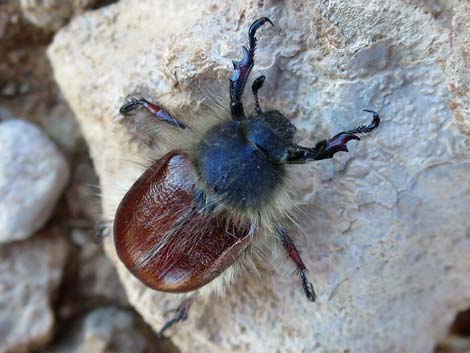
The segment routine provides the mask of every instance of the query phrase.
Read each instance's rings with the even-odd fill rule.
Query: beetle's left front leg
[[[230,77],[230,85],[229,89],[230,93],[230,107],[233,120],[243,120],[245,116],[241,100],[244,89],[245,86],[251,71],[254,65],[254,55],[257,40],[255,36],[257,30],[267,22],[273,25],[270,19],[266,17],[263,17],[256,20],[250,27],[248,32],[249,36],[249,48],[243,47],[243,58],[239,61],[234,60],[233,63],[234,70]]]
[[[316,295],[312,284],[308,280],[306,274],[307,270],[305,264],[304,264],[299,252],[291,238],[288,235],[287,231],[284,226],[278,224],[277,228],[282,244],[287,253],[296,265],[300,273],[303,288],[306,296],[309,301],[314,302],[316,298]]]
[[[179,128],[184,129],[188,126],[187,125],[173,117],[170,113],[158,105],[150,102],[143,98],[137,99],[133,98],[120,107],[119,112],[124,115],[128,115],[137,108],[142,107],[148,111],[154,116],[160,120]]]

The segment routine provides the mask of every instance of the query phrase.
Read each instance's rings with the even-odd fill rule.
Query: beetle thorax
[[[271,157],[284,153],[285,148],[290,142],[295,130],[282,129],[284,135],[288,134],[290,136],[281,136],[273,129],[272,122],[267,119],[277,114],[287,121],[279,112],[271,112],[250,118],[243,122],[235,121],[224,122],[213,127],[204,135],[198,150],[198,166],[203,181],[212,193],[216,193],[225,204],[238,210],[260,211],[270,203],[283,183],[285,174],[284,166],[273,162]]]

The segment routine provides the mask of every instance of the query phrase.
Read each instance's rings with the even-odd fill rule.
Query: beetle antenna
[[[262,114],[262,110],[260,107],[258,96],[258,91],[263,85],[265,80],[265,76],[263,75],[261,75],[253,82],[252,87],[252,92],[254,96],[255,102],[255,110],[257,114]]]

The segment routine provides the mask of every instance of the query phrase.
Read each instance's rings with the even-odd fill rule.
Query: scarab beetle
[[[115,244],[119,258],[134,275],[149,287],[159,291],[180,293],[193,292],[209,284],[229,282],[238,260],[262,238],[266,239],[266,234],[275,234],[299,270],[302,287],[308,300],[315,301],[315,292],[306,275],[306,269],[299,252],[283,224],[284,211],[279,205],[286,196],[286,171],[290,164],[301,164],[331,158],[339,151],[348,151],[346,145],[349,140],[359,140],[358,134],[370,132],[378,127],[380,120],[377,112],[366,110],[374,116],[370,124],[340,133],[329,139],[318,142],[314,147],[304,147],[293,143],[297,128],[278,110],[262,111],[258,99],[258,92],[265,80],[265,76],[258,77],[251,86],[255,101],[255,113],[245,116],[241,97],[254,63],[257,30],[266,23],[273,24],[267,17],[255,21],[248,30],[249,47],[243,47],[243,60],[233,62],[233,71],[229,79],[230,104],[227,108],[227,118],[222,118],[206,130],[192,148],[171,150],[153,163],[133,185],[121,201],[116,213],[113,228]],[[120,114],[127,115],[142,106],[159,120],[181,130],[188,129],[188,125],[175,117],[158,105],[141,98],[128,101],[120,109]],[[176,312],[176,316],[165,325],[163,330],[186,316],[193,297],[188,297]]]

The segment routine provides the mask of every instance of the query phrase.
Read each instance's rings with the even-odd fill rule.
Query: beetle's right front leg
[[[285,163],[300,164],[320,160],[332,158],[338,152],[348,152],[347,143],[352,140],[361,140],[356,134],[363,134],[368,133],[376,129],[380,123],[380,118],[377,112],[370,110],[363,110],[373,115],[373,119],[371,123],[367,125],[360,126],[354,129],[342,132],[329,139],[318,142],[315,147],[306,147],[294,144],[289,147],[287,161],[281,161]]]
[[[138,108],[142,107],[149,111],[152,115],[160,120],[165,122],[176,127],[183,129],[187,128],[186,124],[180,121],[175,118],[168,112],[158,105],[150,102],[143,98],[137,99],[133,98],[122,105],[119,112],[124,115],[129,115],[133,111]]]

